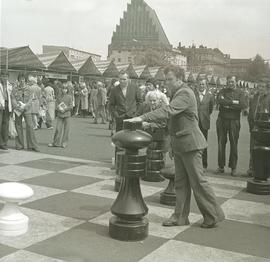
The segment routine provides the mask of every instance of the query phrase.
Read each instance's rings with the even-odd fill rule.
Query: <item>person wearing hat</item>
[[[18,79],[19,84],[15,86],[12,91],[11,96],[13,110],[15,114],[15,127],[18,135],[15,139],[15,145],[17,150],[21,150],[24,149],[24,139],[22,119],[24,118],[26,126],[26,136],[27,146],[28,150],[39,152],[38,146],[34,132],[33,127],[32,114],[31,116],[32,110],[32,100],[34,96],[33,92],[30,86],[26,82],[26,76],[23,74],[19,74]]]
[[[66,83],[65,82],[62,86],[61,94],[57,99],[56,104],[57,118],[56,129],[54,135],[53,142],[47,145],[50,147],[60,147],[65,148],[67,145],[69,136],[70,122],[71,112],[73,108],[73,102],[72,97],[68,92],[68,87]]]
[[[219,113],[216,125],[218,141],[218,169],[216,170],[216,174],[221,174],[225,172],[224,168],[226,163],[225,159],[226,155],[226,144],[229,136],[230,145],[229,168],[231,168],[231,176],[236,176],[237,174],[236,167],[237,169],[238,153],[238,143],[240,128],[240,121],[241,111],[247,107],[247,101],[244,94],[240,89],[236,88],[236,78],[233,76],[227,76],[227,86],[220,90],[217,97],[217,103],[219,106]]]
[[[206,79],[201,76],[198,79],[198,83],[196,89],[195,87],[194,91],[197,101],[198,111],[199,123],[199,127],[204,136],[207,142],[208,136],[208,131],[210,128],[210,117],[213,111],[214,105],[214,98],[212,94],[208,91],[207,86]],[[207,147],[203,152],[202,157],[202,161],[204,170],[205,172],[208,166],[207,155]]]
[[[249,104],[248,121],[250,133],[252,132],[253,129],[255,124],[256,113],[267,112],[270,114],[270,82],[268,81],[260,81],[258,84],[258,89],[256,93],[253,97],[251,97]],[[250,177],[254,176],[253,175],[253,168],[252,161],[253,163],[252,156],[252,151],[255,145],[255,142],[251,134],[250,135],[250,155],[249,168],[246,175]]]
[[[8,79],[8,74],[4,72],[1,72],[0,81],[0,149],[5,150],[7,150],[7,145],[9,134],[9,121],[10,115],[12,111],[11,97],[12,87],[9,82]]]

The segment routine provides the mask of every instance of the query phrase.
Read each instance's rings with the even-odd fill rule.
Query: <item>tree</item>
[[[245,78],[249,81],[253,81],[255,82],[259,80],[264,77],[266,77],[269,73],[269,68],[267,63],[265,63],[264,59],[258,54],[257,54],[253,61],[252,61],[247,69],[247,74]]]

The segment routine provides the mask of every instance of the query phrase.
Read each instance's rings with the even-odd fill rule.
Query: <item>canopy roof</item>
[[[149,67],[149,71],[152,77],[155,79],[160,81],[164,81],[165,80],[165,76],[164,71],[162,67]]]
[[[99,61],[95,61],[93,62],[96,67],[101,74],[103,74],[110,64],[111,62],[108,60],[101,60]]]
[[[30,48],[29,46],[22,46],[24,47],[10,48],[0,48],[0,63],[1,67],[7,67],[13,69],[27,69],[36,70],[45,69],[45,66],[33,52]]]
[[[148,66],[144,65],[140,66],[135,66],[134,69],[137,74],[139,78],[143,79],[147,79],[152,78],[151,74],[150,74]]]
[[[119,71],[116,66],[114,62],[112,60],[109,65],[106,69],[103,74],[103,76],[110,77],[118,77],[119,75]]]
[[[133,63],[128,64],[124,63],[119,63],[115,64],[119,72],[124,72],[128,74],[130,78],[138,78],[138,76],[135,70],[133,65],[131,64]]]
[[[51,62],[47,69],[49,70],[65,72],[77,72],[76,68],[73,66],[66,56],[62,50],[57,57],[56,57],[52,63]]]
[[[89,75],[100,76],[101,74],[101,73],[96,66],[93,61],[91,57],[89,57],[83,64],[79,69],[78,72],[80,75]]]

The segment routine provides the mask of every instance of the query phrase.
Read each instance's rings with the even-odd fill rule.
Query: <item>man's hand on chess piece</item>
[[[126,119],[123,121],[134,122],[142,122],[142,118],[140,117],[135,117],[130,119]]]

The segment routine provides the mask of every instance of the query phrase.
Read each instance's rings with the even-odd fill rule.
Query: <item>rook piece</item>
[[[252,153],[253,163],[253,174],[254,178],[247,181],[247,190],[248,192],[260,195],[270,195],[270,182],[268,179],[270,176],[270,117],[270,113],[258,113],[255,122],[255,126],[253,130],[251,135],[252,135],[256,144],[254,148]]]

